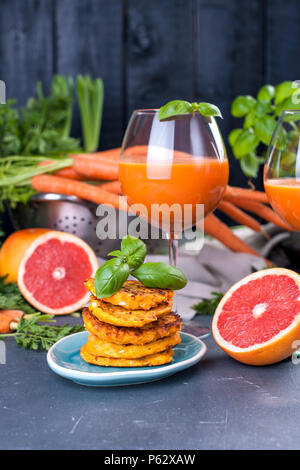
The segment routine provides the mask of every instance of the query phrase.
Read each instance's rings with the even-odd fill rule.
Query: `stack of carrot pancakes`
[[[126,281],[118,292],[110,297],[100,299],[95,296],[94,278],[90,278],[85,283],[87,290],[91,292],[91,302],[88,308],[84,309],[82,314],[85,326],[90,333],[87,343],[81,348],[81,357],[87,362],[103,366],[123,367],[156,366],[171,362],[174,353],[172,348],[181,341],[179,332],[183,323],[178,315],[172,312],[173,298],[173,291],[166,289],[148,288],[138,281]]]

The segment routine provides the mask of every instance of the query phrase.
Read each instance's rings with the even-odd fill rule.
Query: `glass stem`
[[[173,233],[168,234],[169,244],[169,264],[176,267],[177,265],[178,245],[178,235]],[[176,293],[174,292],[173,302],[173,306],[172,311],[176,313],[177,313],[177,306]]]
[[[178,235],[173,233],[171,233],[168,235],[169,241],[169,264],[176,267],[177,265],[178,244]]]

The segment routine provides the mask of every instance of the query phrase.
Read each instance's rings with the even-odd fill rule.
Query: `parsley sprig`
[[[53,315],[42,314],[34,309],[25,299],[22,295],[16,283],[5,283],[6,275],[0,278],[0,310],[4,309],[13,310],[22,310],[24,314],[20,321],[11,323],[11,329],[16,330],[12,333],[4,334],[0,335],[0,341],[10,336],[15,339],[18,346],[34,350],[47,350],[58,340],[70,334],[84,331],[84,327],[81,325],[72,326],[68,324],[62,326],[56,325],[42,324],[45,323],[53,323],[56,321]]]
[[[81,325],[76,325],[72,326],[68,324],[61,326],[54,326],[46,324],[40,324],[44,322],[55,322],[52,315],[36,313],[31,315],[24,315],[17,324],[15,333],[4,334],[0,335],[0,339],[4,339],[8,337],[14,337],[18,346],[28,349],[35,350],[44,350],[48,351],[53,344],[62,338],[71,334],[84,331],[84,327]]]
[[[211,293],[212,297],[209,299],[205,299],[198,303],[192,306],[191,308],[195,310],[196,314],[203,315],[208,315],[212,316],[215,312],[216,309],[224,294],[220,292],[213,292]]]
[[[36,311],[25,299],[22,295],[18,287],[17,283],[5,283],[6,277],[8,276],[0,277],[0,310],[8,309],[9,310],[22,310],[25,314],[29,314],[36,313]]]

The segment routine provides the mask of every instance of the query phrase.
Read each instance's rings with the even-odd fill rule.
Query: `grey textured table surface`
[[[201,362],[189,369],[161,381],[135,386],[108,388],[92,388],[81,386],[58,376],[51,371],[46,362],[46,354],[33,352],[17,348],[13,340],[7,341],[7,364],[0,366],[0,449],[203,449],[300,449],[299,425],[300,419],[300,366],[294,365],[290,359],[273,366],[259,368],[242,365],[229,357],[215,345],[213,337],[205,339],[208,349],[207,354]],[[210,319],[202,318],[205,323],[210,324]]]

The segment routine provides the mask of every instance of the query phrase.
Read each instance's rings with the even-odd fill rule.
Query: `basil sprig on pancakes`
[[[127,235],[122,239],[121,246],[121,250],[116,250],[108,254],[113,258],[104,263],[96,272],[94,281],[96,297],[101,298],[110,297],[119,290],[131,274],[134,277],[147,287],[178,290],[186,286],[187,280],[185,276],[181,270],[168,264],[161,262],[154,262],[144,263],[146,255],[146,246],[143,241],[133,236]]]

